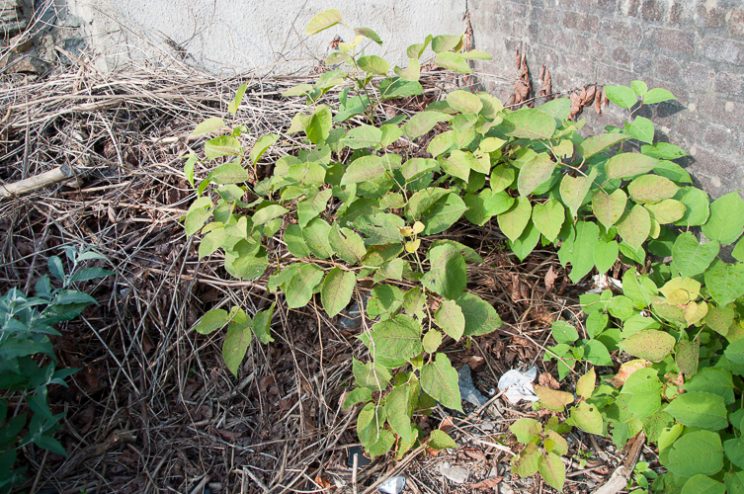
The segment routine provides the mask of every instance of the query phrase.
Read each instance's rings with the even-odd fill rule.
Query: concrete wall
[[[349,40],[354,36],[347,28],[334,28],[307,40],[303,29],[314,13],[332,7],[339,8],[350,27],[366,26],[374,29],[384,41],[382,48],[372,47],[372,52],[389,56],[391,60],[404,60],[406,45],[421,41],[429,33],[462,33],[466,0],[348,0],[344,1],[302,0],[67,0],[72,14],[80,18],[94,41],[93,46],[99,55],[98,65],[110,69],[129,59],[162,59],[164,55],[175,56],[216,71],[240,71],[256,69],[262,72],[277,70],[284,72],[295,71],[311,65],[327,53],[329,41],[337,34]]]
[[[307,41],[302,32],[311,15],[331,6],[339,8],[351,26],[367,26],[376,30],[387,43],[378,52],[397,60],[408,44],[419,41],[428,33],[458,33],[464,30],[463,15],[467,8],[471,13],[476,47],[491,52],[495,59],[482,68],[506,80],[515,78],[514,49],[523,47],[535,76],[543,63],[552,70],[554,90],[566,90],[592,83],[626,83],[636,78],[671,89],[679,98],[679,105],[660,105],[653,116],[659,133],[690,150],[689,169],[714,196],[744,186],[744,15],[744,0],[283,0],[65,0],[90,38],[90,48],[99,54],[98,64],[110,69],[127,60],[179,58],[215,71],[269,70],[288,72],[308,67],[327,52],[329,42],[339,30],[331,30]],[[594,128],[609,120],[598,119],[587,112]]]
[[[485,66],[489,72],[509,73],[515,78],[514,53],[520,47],[526,52],[534,76],[543,63],[552,70],[554,90],[567,90],[589,83],[626,84],[635,79],[644,79],[651,86],[665,86],[678,96],[680,104],[660,105],[653,116],[658,132],[690,151],[689,169],[714,196],[735,189],[744,190],[744,0],[470,0],[476,46],[493,54],[495,59]],[[596,118],[589,110],[586,119],[599,123],[613,120]]]

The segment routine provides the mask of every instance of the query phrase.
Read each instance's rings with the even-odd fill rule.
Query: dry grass
[[[117,274],[95,286],[88,286],[101,304],[67,327],[56,344],[62,365],[80,368],[69,390],[56,390],[52,402],[68,412],[62,439],[70,455],[64,460],[29,448],[24,454],[35,474],[34,485],[62,492],[325,492],[324,486],[343,486],[334,492],[371,492],[380,481],[401,470],[408,478],[410,492],[495,492],[493,485],[476,482],[500,477],[501,492],[544,492],[548,489],[535,480],[518,481],[508,476],[509,445],[501,435],[514,418],[535,412],[494,399],[491,406],[453,418],[440,408],[421,425],[436,426],[443,420],[452,420],[453,433],[464,447],[453,453],[433,456],[420,449],[399,464],[384,460],[356,470],[347,465],[347,449],[355,445],[354,413],[341,411],[339,402],[350,381],[351,355],[362,356],[355,329],[328,320],[315,306],[293,314],[280,310],[274,326],[275,344],[251,348],[236,382],[220,363],[221,336],[206,338],[189,330],[203,310],[220,303],[239,304],[252,313],[273,300],[260,283],[240,283],[224,275],[218,258],[200,263],[178,222],[193,196],[181,173],[182,157],[190,148],[188,135],[195,122],[209,116],[221,116],[237,85],[246,81],[250,87],[238,116],[249,128],[248,141],[268,131],[284,134],[299,103],[279,98],[281,91],[304,80],[300,77],[215,77],[183,67],[163,70],[141,68],[107,75],[85,65],[35,81],[6,77],[0,90],[0,184],[13,182],[68,163],[78,180],[0,203],[0,292],[12,286],[31,287],[35,278],[45,272],[46,256],[58,254],[61,244],[95,248],[108,257]],[[515,365],[542,364],[540,354],[548,339],[548,326],[559,314],[568,318],[575,309],[560,267],[551,252],[537,252],[528,263],[519,263],[502,249],[503,240],[495,229],[463,227],[450,235],[479,249],[488,260],[472,276],[473,288],[495,304],[507,323],[501,332],[477,340],[471,348],[449,349],[456,366],[470,364],[482,389],[494,388],[499,375]],[[604,454],[578,469],[572,462],[568,491],[587,492],[610,471],[617,458]],[[463,487],[448,483],[437,471],[443,461],[466,465],[472,477]],[[456,83],[448,73],[426,74],[427,96],[435,99],[442,86]],[[578,451],[592,448],[575,435],[571,446]],[[285,254],[276,248],[275,260]]]

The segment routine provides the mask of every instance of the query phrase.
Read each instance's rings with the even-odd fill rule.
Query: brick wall
[[[554,90],[567,90],[589,83],[626,84],[635,79],[643,79],[651,86],[668,87],[679,99],[679,103],[658,105],[651,116],[657,125],[657,139],[669,140],[685,147],[692,155],[687,160],[688,169],[713,196],[732,190],[744,190],[744,0],[468,0],[477,48],[491,52],[495,59],[484,67],[487,72],[515,77],[514,52],[521,47],[526,53],[535,79],[542,63],[552,69]],[[616,120],[610,115],[599,118],[590,110],[584,113],[594,128]]]

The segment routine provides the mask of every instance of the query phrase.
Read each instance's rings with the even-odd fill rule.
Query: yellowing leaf
[[[635,205],[617,225],[618,232],[626,243],[635,248],[640,248],[645,240],[647,239],[651,230],[651,219],[647,210],[643,207],[639,205]]]
[[[618,346],[627,353],[633,356],[648,360],[654,362],[661,362],[666,356],[670,354],[674,347],[676,342],[675,338],[666,332],[655,330],[643,330],[620,342]]]
[[[576,394],[585,399],[590,398],[593,394],[596,383],[596,373],[594,368],[591,368],[590,370],[579,378],[576,385]]]
[[[456,90],[451,92],[447,95],[446,100],[449,106],[456,111],[463,113],[479,113],[483,105],[479,97],[472,93],[461,90]]]
[[[538,396],[540,404],[546,408],[555,411],[564,411],[565,406],[573,402],[574,398],[572,394],[564,391],[554,390],[546,386],[534,385],[535,394]]]
[[[199,124],[195,128],[190,135],[190,137],[197,137],[214,132],[220,130],[225,127],[225,123],[223,119],[218,117],[211,117],[206,119]]]
[[[308,23],[305,30],[307,35],[314,35],[335,25],[342,21],[342,17],[340,11],[336,9],[327,9],[315,15]]]
[[[608,160],[605,166],[607,172],[608,178],[612,179],[621,178],[628,178],[648,172],[654,169],[658,162],[658,160],[640,153],[627,152],[629,153],[620,153],[613,156]]]
[[[680,220],[684,217],[686,210],[686,206],[681,202],[674,199],[666,199],[658,203],[652,204],[645,204],[645,208],[653,215],[653,219],[660,224],[669,224]]]
[[[559,187],[559,190],[562,201],[566,204],[571,212],[572,217],[576,217],[578,211],[590,189],[593,182],[597,174],[596,167],[586,176],[582,176],[572,177],[568,175],[564,176]]]
[[[556,164],[547,153],[541,153],[536,155],[533,159],[524,164],[519,172],[518,181],[518,188],[520,195],[524,197],[530,194],[542,184],[550,178],[552,173],[556,166]]]
[[[644,175],[634,179],[628,186],[628,191],[631,198],[635,201],[641,203],[653,203],[672,198],[680,188],[667,178],[656,175]]]
[[[608,229],[612,226],[623,216],[627,202],[627,195],[622,189],[618,189],[610,194],[600,190],[595,192],[592,198],[592,209],[599,222]]]

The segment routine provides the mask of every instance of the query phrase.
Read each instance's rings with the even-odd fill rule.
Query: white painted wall
[[[387,55],[391,61],[404,61],[405,47],[412,43],[419,42],[428,34],[461,33],[464,29],[465,0],[152,0],[67,0],[71,13],[81,19],[98,65],[104,69],[112,69],[126,61],[146,59],[167,62],[168,57],[178,55],[169,40],[186,49],[188,62],[219,72],[257,69],[260,74],[273,71],[285,73],[309,67],[325,54],[330,40],[337,34],[350,39],[350,31],[343,28],[331,29],[309,39],[304,34],[304,27],[312,15],[326,8],[339,8],[350,27],[365,26],[373,29],[387,42],[381,47],[374,46],[370,52]]]

